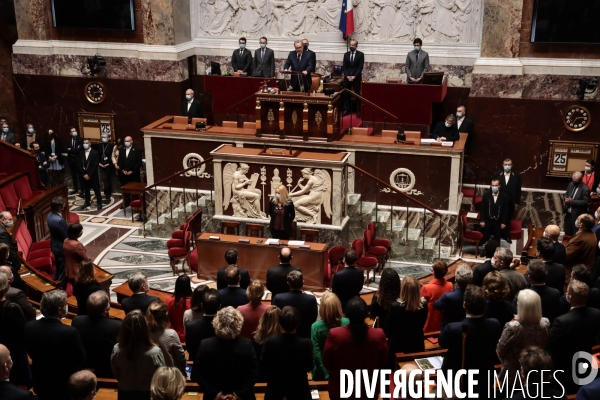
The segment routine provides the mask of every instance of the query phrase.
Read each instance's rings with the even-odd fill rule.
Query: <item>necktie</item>
[[[76,140],[74,138],[72,141],[72,148],[76,148],[75,147]]]
[[[352,52],[351,55],[350,59],[351,63],[353,63],[354,57],[354,52]]]
[[[297,55],[297,60],[300,61],[300,54]]]
[[[419,58],[419,54],[417,51],[416,58],[416,62],[418,65]]]
[[[264,49],[262,50],[261,59],[264,59],[264,51],[265,53]]]

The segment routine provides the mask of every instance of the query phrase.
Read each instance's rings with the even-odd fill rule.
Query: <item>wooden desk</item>
[[[132,297],[133,293],[129,287],[127,281],[119,286],[112,290],[117,294],[117,300],[120,304],[124,298]],[[162,300],[162,301],[166,301],[168,298],[173,296],[173,294],[169,292],[153,289],[151,289],[146,293],[150,296],[155,296]]]
[[[265,239],[243,236],[209,233],[203,233],[195,239],[198,250],[198,254],[202,254],[198,261],[198,278],[216,279],[218,269],[224,265],[223,256],[228,249],[234,247],[238,250],[240,264],[249,271],[250,279],[259,279],[265,283],[268,269],[279,264],[278,257],[282,246],[264,244]],[[323,268],[327,261],[327,244],[321,243],[307,243],[312,248],[308,249],[291,246],[293,258],[291,264],[301,268],[304,279],[304,287],[308,289],[325,289]],[[218,236],[221,240],[210,240],[209,236]],[[248,239],[250,243],[241,243],[238,239]],[[260,239],[264,243],[257,243]]]
[[[212,126],[206,130],[210,133],[224,134],[228,134],[255,136],[257,130],[250,128],[230,127],[216,126]]]
[[[121,187],[121,192],[123,197],[123,199],[126,194],[132,195],[130,196],[136,195],[141,196],[143,193],[145,189],[145,183],[141,182],[129,182]],[[126,217],[126,213],[125,202],[123,202],[122,207],[124,211],[124,214]]]
[[[43,293],[56,289],[57,288],[47,281],[32,273],[32,274],[21,276],[26,285],[25,290],[27,297],[37,302],[41,301]]]
[[[526,265],[531,260],[537,258],[537,240],[544,235],[545,228],[535,228],[530,224],[528,228],[528,239],[524,246],[522,250],[521,257],[521,263]]]

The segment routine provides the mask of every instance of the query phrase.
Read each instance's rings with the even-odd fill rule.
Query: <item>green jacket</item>
[[[313,365],[312,378],[314,381],[321,380],[329,380],[329,374],[322,362],[322,352],[324,348],[327,336],[331,328],[322,320],[319,320],[312,324],[311,331],[311,338],[313,345]],[[341,321],[341,328],[349,324],[349,318],[343,317]]]

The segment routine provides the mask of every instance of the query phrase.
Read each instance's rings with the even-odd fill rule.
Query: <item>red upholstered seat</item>
[[[130,207],[133,209],[134,208],[141,209],[141,200],[137,199],[136,200],[132,200],[130,203]]]
[[[78,215],[79,214],[77,214],[73,212],[69,212],[69,221],[71,224],[80,223],[80,219]]]
[[[509,230],[509,235],[511,240],[518,240],[522,238],[522,221],[518,220],[512,220],[510,221]]]
[[[29,181],[27,176],[23,176],[13,182],[12,186],[13,185],[16,195],[24,202],[33,197],[33,194],[30,186]]]
[[[50,249],[51,245],[50,241],[48,238],[47,240],[43,240],[38,242],[32,243],[30,250],[33,251],[35,251],[41,249]]]
[[[483,236],[482,232],[476,231],[466,231],[463,236],[464,238],[472,240],[480,240],[484,237]]]
[[[168,250],[168,253],[169,257],[183,257],[187,255],[188,251],[189,250],[183,247],[173,247]]]
[[[325,270],[325,282],[328,287],[331,281],[331,277],[337,272],[340,267],[343,268],[344,264],[343,258],[346,250],[345,246],[334,246],[329,250],[328,255],[328,264]]]
[[[12,184],[8,184],[0,189],[0,195],[5,205],[7,210],[11,212],[11,214],[16,215],[16,211],[18,207],[18,198],[16,193]]]
[[[52,279],[54,273],[54,269],[52,265],[52,261],[50,257],[43,257],[28,261],[29,265],[38,271],[44,273],[51,279]]]
[[[52,258],[53,254],[49,248],[45,249],[41,249],[29,252],[27,260],[35,259],[37,258],[48,257]]]
[[[183,236],[184,235],[183,231],[175,231],[174,233],[176,232],[180,232],[180,235],[181,239],[177,238],[173,238],[169,240],[168,240],[166,244],[169,249],[171,248],[180,247],[184,247],[184,243]]]
[[[371,246],[382,246],[389,250],[391,246],[391,242],[389,239],[383,238],[376,238],[376,227],[375,223],[371,222],[367,225],[367,228],[372,234]]]
[[[460,255],[461,257],[465,241],[471,242],[475,244],[476,250],[476,258],[478,255],[478,249],[479,243],[483,237],[483,233],[478,231],[471,230],[467,230],[467,224],[468,226],[467,217],[464,213],[461,217],[461,226],[462,232],[461,230],[462,235],[460,249]]]
[[[172,239],[183,239],[184,233],[188,228],[189,225],[186,223],[182,223],[179,228],[179,230],[173,231],[171,235]],[[168,243],[167,246],[169,246]]]
[[[358,259],[356,262],[356,265],[363,269],[367,271],[367,280],[368,282],[370,271],[377,266],[379,262],[377,258],[373,257],[365,256],[363,255],[364,251],[364,243],[363,239],[355,239],[352,243],[352,249],[356,252]]]
[[[473,198],[475,195],[475,189],[473,188],[464,188],[464,186],[461,190],[462,193],[464,197],[469,198]]]
[[[473,208],[478,212],[480,211],[482,200],[482,196],[476,196],[473,201]]]
[[[198,248],[196,248],[190,253],[189,260],[190,269],[195,272],[198,272]]]

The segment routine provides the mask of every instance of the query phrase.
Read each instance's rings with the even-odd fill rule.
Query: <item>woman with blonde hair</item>
[[[505,299],[510,291],[506,279],[497,271],[492,271],[487,274],[483,281],[483,286],[487,301],[484,313],[485,318],[496,318],[502,327],[508,322],[512,320],[514,316],[514,309],[512,303],[511,303]]]
[[[294,204],[289,197],[287,188],[282,185],[276,189],[275,194],[269,203],[269,212],[270,220],[269,229],[273,238],[284,239],[289,239],[292,232],[292,222],[295,217],[295,211]]]
[[[146,313],[146,317],[151,340],[159,346],[163,353],[166,365],[170,367],[177,367],[184,375],[186,372],[186,362],[185,353],[178,335],[176,331],[169,328],[169,314],[167,306],[163,301],[158,300],[150,304]]]
[[[259,280],[253,280],[245,291],[249,300],[249,304],[242,305],[237,308],[243,316],[244,320],[240,336],[245,338],[252,339],[254,333],[257,329],[260,319],[265,312],[270,307],[267,305],[262,303],[262,299],[265,289],[264,284]]]
[[[150,391],[151,391],[151,400],[180,400],[183,396],[185,392],[186,380],[184,376],[177,368],[171,367],[160,367],[155,373],[152,379]]]
[[[312,376],[313,380],[329,380],[329,374],[322,361],[322,354],[325,344],[327,336],[332,328],[339,327],[343,327],[349,324],[349,319],[343,316],[341,302],[337,296],[331,292],[325,292],[321,299],[319,310],[321,319],[312,324],[311,331],[311,338],[313,345],[313,367]]]
[[[517,314],[514,319],[505,325],[500,339],[498,343],[496,351],[502,364],[501,374],[500,379],[503,380],[505,375],[509,373],[509,381],[515,380],[515,375],[521,371],[521,366],[519,362],[521,351],[530,346],[537,346],[544,350],[549,339],[550,323],[548,319],[542,317],[542,311],[541,298],[537,293],[530,289],[526,289],[519,292],[517,298]]]
[[[389,343],[389,351],[388,368],[396,369],[395,357],[395,353],[400,352],[408,353],[424,351],[424,328],[428,315],[428,301],[423,297],[421,297],[421,286],[417,280],[411,276],[405,276],[401,282],[401,290],[399,299],[393,303],[387,317],[386,327]]]
[[[280,335],[282,331],[279,321],[279,317],[281,310],[278,306],[271,305],[264,312],[260,319],[256,330],[253,335],[252,343],[260,365],[263,346],[267,338]],[[259,377],[259,381],[263,382],[264,378],[261,372]]]
[[[101,288],[94,276],[94,264],[90,259],[81,261],[79,268],[79,273],[73,284],[73,294],[76,298],[77,302],[77,315],[87,315],[87,300],[89,295],[101,289]]]

